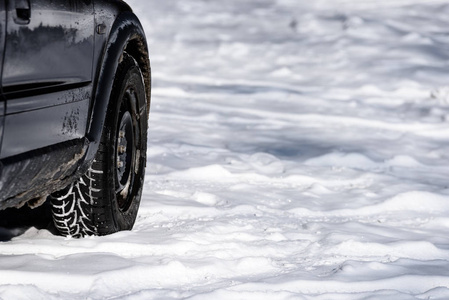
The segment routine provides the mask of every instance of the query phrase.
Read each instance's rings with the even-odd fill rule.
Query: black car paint
[[[16,0],[7,2],[7,22],[2,81],[3,92],[6,99],[5,133],[3,139],[3,148],[0,154],[2,158],[82,137],[85,131],[82,125],[88,120],[77,119],[83,116],[87,119],[87,111],[89,104],[89,92],[92,79],[92,66],[94,46],[94,25],[93,4],[75,0],[70,1],[62,0]],[[87,87],[80,95],[85,97],[75,96],[74,87]],[[29,126],[38,127],[39,131],[31,131]],[[80,124],[80,126],[68,126],[73,123]],[[26,120],[33,120],[32,124]]]
[[[16,1],[21,2],[25,0],[7,0],[7,11],[0,6],[0,21],[2,14],[9,23],[14,22],[14,30],[6,29],[8,33],[5,47],[2,86],[2,99],[6,99],[6,108],[0,114],[4,120],[4,133],[0,153],[0,209],[14,206],[19,207],[27,202],[32,206],[41,204],[48,194],[62,188],[82,175],[91,164],[98,147],[104,124],[115,72],[124,50],[130,53],[136,60],[142,69],[147,90],[148,106],[150,101],[150,72],[147,46],[142,27],[128,5],[121,1],[57,0],[30,0],[30,21],[26,24],[18,24],[14,20],[21,14],[16,8]],[[46,14],[50,18],[58,13],[70,17],[65,18],[59,17],[53,25],[49,22],[36,23],[33,18],[40,19],[40,14]],[[55,2],[61,2],[59,8],[71,11],[53,13],[50,6]],[[5,37],[4,21],[0,25],[0,40]],[[75,63],[70,59],[74,55],[87,62]],[[61,38],[64,47],[71,49],[65,53],[61,47]],[[35,39],[22,40],[27,34]],[[55,54],[48,60],[49,54]],[[14,70],[20,66],[23,70]],[[0,54],[4,47],[0,46]],[[40,64],[46,60],[47,64]]]

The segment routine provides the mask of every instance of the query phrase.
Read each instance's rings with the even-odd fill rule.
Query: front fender
[[[89,142],[89,146],[85,158],[86,165],[90,165],[93,160],[98,149],[104,126],[108,106],[112,91],[116,70],[122,58],[122,54],[125,50],[136,59],[142,71],[146,88],[147,104],[149,109],[150,95],[151,75],[147,44],[146,41],[144,31],[137,17],[130,11],[126,11],[120,13],[111,27],[110,33],[100,64],[94,93],[91,117],[86,136]]]

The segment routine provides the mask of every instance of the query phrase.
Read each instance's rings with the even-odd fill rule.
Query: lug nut
[[[126,152],[126,146],[122,145],[121,144],[118,148],[118,152],[122,154]]]
[[[124,165],[124,163],[120,160],[117,161],[117,166],[118,168],[122,168]]]
[[[119,138],[124,138],[125,136],[125,132],[123,131],[119,131]]]

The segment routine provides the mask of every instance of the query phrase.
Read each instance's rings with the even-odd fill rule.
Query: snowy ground
[[[9,241],[0,244],[0,299],[258,299],[449,299],[449,5],[447,1],[415,0],[314,0],[233,0],[219,1],[197,0],[132,0],[132,4],[142,21],[149,37],[154,79],[146,186],[135,230],[106,237],[95,237],[78,240],[54,236],[47,230],[30,229]]]

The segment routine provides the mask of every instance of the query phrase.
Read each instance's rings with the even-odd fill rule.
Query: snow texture
[[[206,0],[130,0],[148,35],[154,82],[149,139],[148,163],[142,204],[134,230],[103,237],[68,239],[34,228],[0,244],[0,299],[15,299],[266,299],[449,299],[449,3],[437,0],[245,0],[210,1]]]

